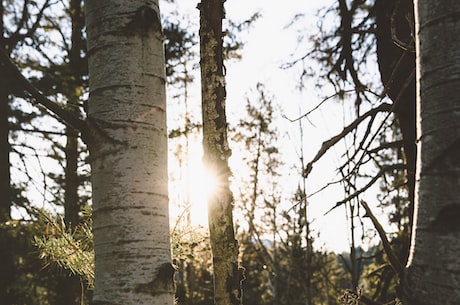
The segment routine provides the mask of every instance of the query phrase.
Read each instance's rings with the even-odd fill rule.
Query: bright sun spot
[[[190,220],[192,225],[208,226],[208,201],[217,188],[217,180],[215,175],[204,166],[201,160],[195,160],[195,162],[191,162],[188,181],[184,181],[187,187],[189,193],[187,197],[188,197],[190,213]]]
[[[184,226],[208,226],[208,202],[211,196],[217,189],[217,179],[213,172],[207,169],[203,162],[203,151],[200,136],[192,137],[189,140],[187,144],[177,145],[177,150],[170,155],[169,166],[169,195],[171,223],[173,229],[176,225]]]
[[[206,208],[207,207],[207,203],[211,196],[216,190],[217,183],[216,178],[203,164],[197,164],[196,169],[191,171],[190,184],[190,199],[193,208],[194,203],[198,206]]]

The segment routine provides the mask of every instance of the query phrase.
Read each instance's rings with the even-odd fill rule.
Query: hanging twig
[[[398,164],[394,164],[382,167],[378,173],[364,186],[356,191],[352,194],[348,196],[344,199],[336,203],[337,204],[324,214],[325,216],[333,210],[345,203],[355,198],[368,189],[382,176],[387,172],[391,170],[398,169],[405,169],[405,164],[399,163]]]
[[[306,166],[303,173],[304,177],[308,177],[313,167],[313,164],[317,161],[333,146],[338,142],[343,139],[345,135],[351,132],[363,121],[369,117],[375,116],[378,112],[387,112],[391,111],[392,105],[387,103],[383,103],[377,107],[372,109],[365,113],[343,129],[340,133],[328,140],[323,143],[320,149],[314,158]]]
[[[398,276],[401,276],[404,268],[402,264],[399,261],[391,247],[390,243],[382,226],[371,210],[367,203],[363,200],[361,200],[361,204],[364,208],[366,212],[366,216],[370,218],[374,226],[377,231],[382,242],[382,245],[388,257],[390,263],[392,267]]]

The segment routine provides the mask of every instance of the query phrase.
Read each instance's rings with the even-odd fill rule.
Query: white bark
[[[95,265],[95,279],[94,304],[173,304],[173,271],[171,265],[167,187],[167,146],[164,56],[158,1],[118,0],[87,0],[85,8],[88,42],[90,93],[88,108],[92,135],[88,141],[91,155],[93,198]]]
[[[460,31],[460,1],[456,0],[430,1],[426,0],[419,0],[415,2],[416,16],[418,117],[418,162],[417,167],[414,228],[411,252],[404,284],[406,299],[404,305],[439,305],[460,304],[460,130],[460,41],[457,36]]]

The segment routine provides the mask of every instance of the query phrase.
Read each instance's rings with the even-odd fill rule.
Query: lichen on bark
[[[238,270],[238,245],[234,235],[232,211],[233,207],[233,198],[229,186],[230,170],[228,164],[228,159],[231,153],[227,140],[227,125],[225,109],[225,97],[226,99],[224,68],[223,67],[222,20],[224,16],[223,4],[222,0],[204,0],[197,6],[200,10],[200,45],[202,92],[203,138],[203,159],[205,164],[216,176],[218,187],[215,193],[209,200],[208,207],[210,237],[213,256],[214,286],[214,299],[216,305],[236,305],[241,303],[241,288]]]

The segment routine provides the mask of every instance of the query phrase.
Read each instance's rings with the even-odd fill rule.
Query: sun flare
[[[210,198],[217,189],[217,180],[214,174],[209,170],[200,162],[192,172],[189,183],[190,183],[190,200],[192,205],[196,204],[197,205],[206,207],[208,202]]]
[[[201,154],[198,157],[190,159],[187,166],[180,167],[175,170],[170,181],[171,218],[173,225],[177,220],[185,224],[195,226],[208,226],[208,201],[217,188],[217,180],[215,175],[203,165]]]

